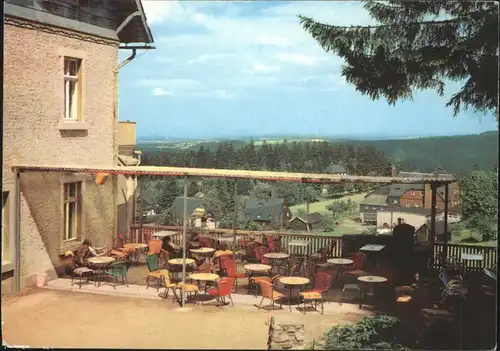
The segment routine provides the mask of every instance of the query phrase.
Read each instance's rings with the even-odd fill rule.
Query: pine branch
[[[495,110],[498,100],[498,87],[496,79],[498,71],[498,15],[497,8],[489,3],[464,4],[459,2],[428,2],[413,3],[392,0],[387,4],[368,2],[364,5],[377,20],[384,24],[373,26],[335,26],[316,22],[311,18],[299,16],[301,24],[313,37],[325,51],[335,53],[345,59],[347,66],[343,67],[342,74],[348,83],[354,84],[357,90],[375,99],[383,97],[392,105],[398,100],[412,99],[413,89],[435,89],[439,95],[444,95],[444,78],[456,81],[469,79],[460,92],[456,93],[446,106],[453,106],[455,115],[460,111],[460,105],[465,108],[472,107],[478,111]],[[441,11],[456,14],[456,18],[428,21],[418,20],[430,14],[437,16]]]

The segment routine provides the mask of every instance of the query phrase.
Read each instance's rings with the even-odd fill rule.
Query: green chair
[[[112,286],[116,289],[116,285],[119,281],[121,278],[122,283],[127,285],[128,288],[128,284],[127,275],[130,265],[130,262],[126,261],[118,261],[120,262],[115,262],[110,264],[106,269],[104,273],[106,275],[116,282],[116,283]]]
[[[161,270],[159,266],[159,260],[158,255],[154,254],[148,254],[146,257],[146,263],[149,271],[148,275],[146,279],[146,284],[147,288],[149,288],[149,284],[150,280],[156,281],[157,289],[158,291],[161,286],[162,288],[163,281],[163,277],[162,273],[166,271],[167,272],[169,271],[165,270]]]

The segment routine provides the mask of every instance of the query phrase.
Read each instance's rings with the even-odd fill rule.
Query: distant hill
[[[490,170],[498,164],[498,131],[490,131],[481,134],[417,138],[405,139],[373,140],[347,140],[323,138],[286,137],[286,142],[319,142],[326,141],[348,145],[372,145],[387,156],[399,169],[410,171],[431,172],[439,165],[449,172],[457,173],[468,172],[475,167],[479,169]],[[222,141],[230,142],[236,150],[252,140],[257,148],[265,141],[273,145],[283,142],[285,137],[263,138],[243,138],[236,140],[226,140],[156,141],[138,141],[138,148],[152,153],[169,152],[198,151],[201,147],[215,151]]]
[[[432,172],[438,164],[446,170],[453,173],[468,172],[476,166],[479,169],[490,170],[498,164],[498,131],[492,131],[474,135],[464,135],[444,137],[431,137],[414,139],[398,140],[358,141],[345,143],[362,144],[372,144],[377,149],[382,152],[401,169],[410,170],[417,170],[421,172]]]

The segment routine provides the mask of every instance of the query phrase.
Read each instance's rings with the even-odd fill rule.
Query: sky
[[[249,1],[243,2],[207,1],[141,0],[155,41],[155,50],[141,51],[134,60],[119,71],[119,119],[136,121],[138,139],[145,137],[187,138],[200,139],[268,136],[371,137],[386,136],[409,137],[436,135],[471,134],[497,129],[497,124],[491,115],[463,113],[453,118],[453,109],[444,105],[460,85],[448,85],[443,98],[431,89],[415,93],[413,101],[401,102],[392,107],[384,100],[373,101],[357,92],[353,86],[346,83],[341,75],[342,59],[331,53],[326,53],[309,34],[300,27],[297,15],[301,14],[322,22],[339,25],[368,25],[374,23],[360,2],[316,1]],[[119,58],[123,59],[131,53],[124,49]]]

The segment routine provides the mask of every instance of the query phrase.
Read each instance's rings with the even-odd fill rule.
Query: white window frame
[[[82,223],[81,217],[82,211],[82,181],[63,182],[63,239],[64,242],[79,240],[80,234]],[[73,226],[74,226],[73,231],[74,236],[69,237],[70,229],[71,224],[69,220],[70,216],[71,206],[69,206],[74,203],[75,204],[74,209],[75,212],[73,216],[74,221]],[[72,184],[76,186],[75,192],[75,196],[71,197],[69,194],[69,191]]]
[[[81,121],[81,113],[80,109],[81,103],[81,75],[82,59],[76,58],[65,56],[63,61],[64,89],[64,121]],[[73,74],[71,74],[70,69],[70,63],[74,63],[76,67],[76,72]],[[70,94],[71,85],[74,85],[74,89],[71,97]]]

